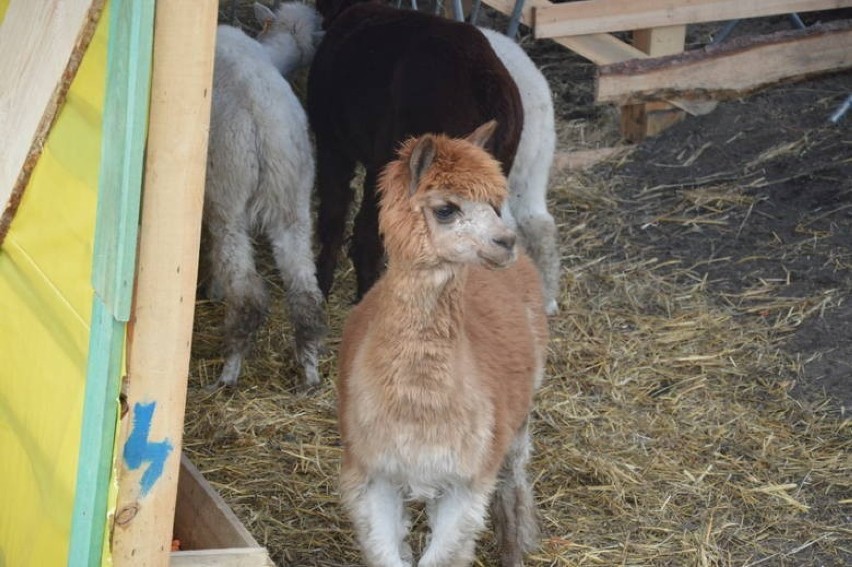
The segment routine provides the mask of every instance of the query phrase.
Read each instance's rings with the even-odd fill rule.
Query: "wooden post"
[[[112,536],[113,563],[118,567],[168,566],[172,536],[185,405],[203,197],[218,2],[208,1],[159,0],[156,5],[149,127],[134,304],[128,331],[126,395],[128,412],[122,417],[118,448],[118,497]]]
[[[646,103],[621,106],[621,133],[628,141],[637,142],[648,136],[652,136],[683,119],[685,115],[682,110],[662,101],[655,101]],[[676,25],[658,28],[638,30],[633,32],[633,46],[652,57],[676,54],[682,52],[684,48],[686,25]]]

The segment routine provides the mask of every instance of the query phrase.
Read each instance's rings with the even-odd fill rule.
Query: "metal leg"
[[[461,0],[453,0],[453,12],[455,21],[464,22],[464,12]]]
[[[469,22],[473,25],[477,25],[476,24],[481,6],[481,0],[474,0],[471,10]]]
[[[725,25],[713,39],[711,42],[711,45],[717,44],[723,42],[734,29],[740,21],[739,19],[728,21]]]
[[[844,101],[834,112],[829,119],[830,123],[836,124],[839,122],[852,106],[852,94],[849,94]]]
[[[517,35],[523,8],[524,6],[525,0],[516,0],[510,19],[506,34],[506,35],[514,40]]]
[[[228,18],[232,26],[236,26],[236,10],[237,4],[236,0],[232,0],[229,7],[229,13]]]
[[[788,16],[794,28],[799,29],[805,29],[806,26],[797,13],[790,13]]]
[[[723,42],[733,30],[740,21],[741,20],[731,20],[725,24],[725,25],[711,42],[711,45]],[[797,13],[791,13],[787,15],[795,29],[805,29],[806,26]]]

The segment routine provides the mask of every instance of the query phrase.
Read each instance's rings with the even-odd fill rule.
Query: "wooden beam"
[[[804,30],[780,32],[756,38],[740,38],[720,45],[692,51],[679,55],[644,61],[632,61],[600,68],[596,89],[597,100],[622,104],[673,96],[704,96],[711,94],[717,98],[738,97],[765,86],[779,82],[852,67],[852,22],[846,21],[823,25],[812,26]]]
[[[621,0],[583,0],[547,6],[535,6],[533,10],[535,37],[544,38],[602,33],[716,21],[749,18],[781,14],[852,7],[852,0],[766,0],[754,1],[732,0],[691,0],[687,2],[676,2],[672,0],[645,0],[639,3]]]
[[[647,137],[654,136],[670,126],[682,120],[685,115],[682,110],[666,102],[655,102],[625,105],[620,108],[620,127],[622,134],[628,141],[637,142]],[[676,54],[684,51],[686,26],[682,25],[671,26],[649,29],[637,30],[633,31],[633,45],[651,57],[656,57]]]
[[[647,55],[638,49],[623,42],[609,34],[593,34],[580,37],[560,38],[555,38],[554,41],[576,52],[587,59],[600,65],[614,63],[630,59],[647,57]],[[526,0],[522,13],[521,23],[532,27],[533,10],[554,5],[548,0]],[[486,4],[507,16],[511,14],[514,6],[514,0],[481,0]]]
[[[681,110],[666,102],[660,101],[652,101],[643,103],[625,105],[620,108],[620,129],[626,141],[638,142],[644,139],[658,134],[669,127],[683,120],[685,116]]]
[[[232,548],[241,547],[257,548],[259,545],[220,496],[211,486],[187,457],[182,454],[175,514],[174,536],[180,540],[182,549]]]
[[[588,35],[553,38],[555,42],[570,49],[585,58],[599,65],[611,64],[633,59],[644,59],[650,56],[641,50],[622,41],[610,34],[592,34]]]
[[[264,548],[232,548],[230,549],[219,549],[172,552],[170,558],[170,567],[275,567]]]
[[[74,77],[94,31],[105,0],[16,0],[11,3],[0,26],[0,135],[3,139],[3,149],[0,153],[0,244],[4,238],[52,124]]]
[[[580,36],[552,38],[554,41],[598,65],[611,64],[638,58],[648,58],[649,55],[609,34],[602,33]],[[680,100],[671,100],[671,104],[680,108],[693,115],[701,115],[709,113],[716,106],[715,102]],[[531,26],[532,9],[536,7],[553,5],[547,0],[526,0],[521,22]],[[514,4],[513,0],[483,0],[484,3],[507,15],[511,13]]]
[[[160,0],[156,3],[148,139],[133,313],[128,329],[126,396],[128,411],[121,421],[121,432],[118,442],[118,493],[112,540],[113,563],[117,567],[164,567],[169,564],[177,488],[191,339],[208,136],[216,23],[218,3],[213,1]]]
[[[657,57],[676,54],[683,52],[685,44],[686,29],[686,25],[673,25],[675,26],[660,27],[648,29],[638,29],[633,31],[633,46],[645,53],[650,57]]]

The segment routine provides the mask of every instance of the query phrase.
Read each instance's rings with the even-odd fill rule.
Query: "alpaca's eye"
[[[444,223],[449,222],[456,214],[460,209],[456,205],[450,204],[446,204],[441,206],[440,206],[433,209],[433,214],[437,221]]]
[[[492,207],[498,218],[502,218],[502,208],[495,205]]]

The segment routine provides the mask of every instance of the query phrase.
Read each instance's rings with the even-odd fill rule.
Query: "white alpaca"
[[[310,65],[323,34],[321,30],[322,19],[319,13],[311,6],[298,2],[281,3],[276,14],[260,3],[254,3],[255,17],[263,27],[257,38],[272,62],[282,75],[289,76],[293,70]]]
[[[556,135],[552,94],[547,81],[525,52],[511,39],[505,35],[490,29],[480,28],[514,80],[520,93],[524,115],[524,125],[514,162],[509,177],[509,198],[507,204],[512,218],[506,217],[507,223],[515,222],[525,247],[536,264],[542,276],[545,291],[546,311],[551,315],[557,313],[560,275],[560,257],[557,245],[557,231],[554,220],[548,211],[546,200],[550,171],[554,157]]]
[[[306,114],[283,74],[310,62],[320,18],[312,8],[303,4],[285,3],[276,14],[256,3],[255,10],[264,27],[258,42],[231,26],[219,26],[217,36],[204,213],[211,294],[225,298],[225,363],[217,385],[233,385],[237,382],[244,356],[249,352],[253,335],[264,320],[268,307],[268,293],[256,270],[252,237],[259,232],[270,241],[278,270],[285,284],[287,302],[294,329],[296,355],[304,370],[306,385],[319,384],[317,360],[326,329],[322,295],[317,286],[312,248],[311,196],[315,172]]]
[[[405,143],[382,177],[379,221],[388,256],[387,271],[350,313],[340,346],[339,420],[343,449],[341,492],[369,567],[412,567],[414,554],[405,539],[410,525],[405,500],[425,501],[431,535],[417,567],[463,567],[473,563],[476,537],[483,527],[490,501],[503,567],[521,567],[523,554],[534,546],[537,533],[532,492],[525,470],[530,444],[527,422],[534,391],[542,380],[548,331],[539,275],[531,261],[522,253],[516,257],[515,235],[497,215],[508,191],[499,164],[481,148],[494,130],[493,120],[462,141],[429,134]]]

